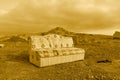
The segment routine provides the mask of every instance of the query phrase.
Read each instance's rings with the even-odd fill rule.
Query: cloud
[[[120,18],[119,20],[120,15],[120,11],[119,10],[120,6],[120,1],[116,0],[16,0],[7,0],[1,3],[4,3],[3,7],[1,4],[0,16],[1,15],[8,13],[4,17],[0,18],[0,22],[2,26],[16,27],[21,26],[23,30],[27,30],[28,26],[29,26],[29,30],[32,30],[33,26],[36,31],[40,29],[43,29],[43,31],[47,30],[53,27],[50,26],[53,25],[60,25],[68,29],[70,29],[78,32],[83,31],[101,30],[102,29],[107,30],[105,29],[111,28],[115,26],[119,26],[120,24]],[[47,26],[46,27],[46,28],[43,27]],[[26,29],[24,29],[25,27]],[[9,4],[10,3],[12,4]]]
[[[0,15],[3,15],[8,13],[8,11],[6,10],[0,10]]]

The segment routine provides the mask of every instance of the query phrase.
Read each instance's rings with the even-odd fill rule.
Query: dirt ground
[[[79,61],[67,63],[50,66],[49,67],[39,68],[35,66],[30,63],[29,62],[28,55],[29,57],[28,48],[28,43],[24,42],[15,42],[17,43],[11,42],[4,42],[5,46],[4,48],[0,48],[0,80],[120,80],[120,40],[115,40],[111,39],[109,40],[105,39],[107,40],[101,40],[101,42],[79,44],[75,46],[78,47],[80,47],[85,49],[86,52],[84,61]],[[101,60],[105,60],[106,59],[112,61],[111,63],[97,63],[97,61]]]

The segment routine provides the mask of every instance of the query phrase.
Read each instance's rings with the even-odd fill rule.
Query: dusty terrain
[[[120,80],[120,40],[112,39],[112,37],[108,37],[104,36],[106,37],[96,38],[95,37],[89,38],[92,40],[87,39],[88,41],[85,40],[86,38],[79,39],[79,37],[74,40],[77,40],[78,38],[78,42],[75,43],[78,43],[74,45],[77,47],[81,47],[85,49],[86,51],[85,60],[83,61],[79,61],[68,63],[51,66],[42,68],[39,68],[29,63],[28,58],[29,53],[28,52],[28,42],[12,42],[8,41],[4,42],[0,42],[5,44],[5,46],[4,48],[0,48],[0,80]],[[97,63],[97,61],[102,60],[107,60],[105,59],[112,61],[111,63]]]
[[[50,33],[54,33],[66,36],[72,36],[73,38],[75,47],[81,48],[85,49],[86,52],[84,61],[79,61],[68,63],[60,64],[42,68],[39,68],[30,63],[29,62],[29,46],[28,41],[26,41],[22,39],[18,36],[19,37],[14,36],[5,40],[0,42],[1,43],[5,44],[5,47],[1,48],[0,49],[0,80],[120,80],[120,39],[113,39],[113,37],[112,36],[100,35],[87,34],[75,33],[67,31],[62,28],[57,27],[57,28],[53,29],[53,30],[40,34],[43,35]],[[99,60],[102,63],[98,63]],[[107,62],[104,61],[108,60],[107,61]]]

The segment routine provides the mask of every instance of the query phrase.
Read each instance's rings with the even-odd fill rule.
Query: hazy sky
[[[63,27],[68,30],[76,32],[94,33],[103,34],[112,34],[115,30],[120,31],[120,0],[0,0],[0,32],[2,33],[11,32],[15,33],[28,32],[40,32],[49,30],[57,26],[59,26]]]

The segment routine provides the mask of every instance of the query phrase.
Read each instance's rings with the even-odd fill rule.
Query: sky
[[[120,0],[0,0],[0,33],[23,33],[40,32],[47,31],[56,27],[62,27],[70,31],[77,32],[87,33],[98,34],[104,34],[111,35],[115,32],[113,31],[120,31],[120,10],[119,12],[120,6]]]

